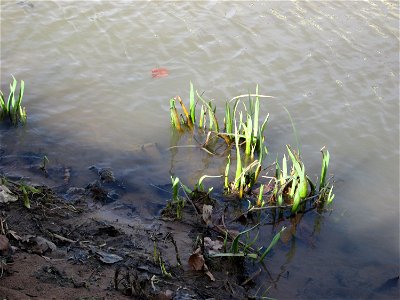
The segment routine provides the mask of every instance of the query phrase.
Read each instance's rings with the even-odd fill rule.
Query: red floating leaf
[[[152,69],[152,77],[155,78],[160,78],[168,76],[169,73],[167,69],[165,68],[154,68],[156,69]]]

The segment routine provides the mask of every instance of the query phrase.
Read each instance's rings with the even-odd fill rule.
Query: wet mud
[[[132,205],[124,201],[123,196],[126,191],[122,182],[115,178],[112,170],[96,166],[90,167],[97,179],[81,187],[69,186],[71,173],[68,167],[59,166],[45,167],[42,154],[26,154],[28,172],[50,182],[55,177],[60,184],[52,186],[35,184],[30,178],[22,176],[7,177],[1,174],[0,219],[0,298],[5,299],[229,299],[247,299],[247,289],[251,281],[247,276],[243,258],[211,258],[207,255],[214,248],[219,252],[222,241],[220,233],[207,224],[201,214],[202,206],[214,203],[206,196],[198,195],[196,204],[186,203],[182,218],[178,221],[173,211],[174,205],[167,206],[159,216],[155,216],[151,222],[144,223],[140,220],[129,217],[129,211],[134,212]]]

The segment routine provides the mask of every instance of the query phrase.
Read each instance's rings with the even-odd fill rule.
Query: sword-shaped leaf
[[[282,227],[282,228],[273,238],[271,242],[265,251],[264,251],[259,260],[261,262],[263,261],[265,257],[276,244],[279,240],[282,233],[286,228],[287,227]]]

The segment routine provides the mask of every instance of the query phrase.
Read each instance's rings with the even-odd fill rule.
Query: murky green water
[[[289,118],[283,107],[289,110],[296,125],[301,143],[302,155],[312,176],[318,176],[320,161],[319,149],[325,145],[331,153],[331,171],[336,177],[336,195],[333,214],[322,216],[320,233],[314,233],[315,214],[305,221],[295,242],[280,246],[267,263],[271,277],[264,275],[257,279],[257,284],[278,280],[268,295],[277,298],[393,298],[399,295],[399,287],[379,289],[388,279],[399,276],[399,5],[397,1],[225,2],[183,2],[1,1],[1,89],[7,92],[11,74],[26,82],[25,104],[28,114],[28,123],[25,128],[11,129],[0,127],[1,150],[5,156],[0,160],[0,171],[8,175],[35,177],[24,156],[46,156],[52,165],[61,165],[71,169],[71,185],[82,185],[95,176],[87,168],[94,164],[112,167],[117,177],[122,178],[129,189],[122,201],[132,202],[132,218],[149,218],[166,200],[150,184],[161,185],[169,183],[170,172],[193,182],[202,174],[216,175],[220,168],[219,162],[197,149],[180,149],[174,158],[167,149],[171,144],[169,121],[169,98],[178,95],[187,98],[190,79],[208,98],[214,98],[221,108],[226,99],[253,90],[258,83],[261,93],[276,96],[275,100],[266,100],[262,111],[271,115],[267,136],[271,162],[285,151],[285,144],[295,142]],[[166,67],[170,73],[168,77],[156,79],[151,77],[151,68]],[[137,146],[156,142],[160,151],[139,152]],[[62,177],[38,179],[53,185],[61,184]]]

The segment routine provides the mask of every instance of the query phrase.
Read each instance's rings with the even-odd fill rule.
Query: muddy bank
[[[155,214],[141,213],[140,208],[152,205],[151,193],[143,193],[140,185],[130,186],[126,178],[106,164],[88,164],[83,174],[59,161],[48,163],[45,153],[25,152],[10,156],[4,149],[0,154],[0,185],[3,192],[0,196],[0,245],[1,253],[0,296],[6,299],[120,299],[261,299],[272,295],[277,289],[278,281],[289,280],[289,272],[285,265],[294,257],[296,241],[314,248],[321,223],[323,210],[317,206],[315,195],[302,204],[302,212],[292,215],[289,209],[274,206],[254,207],[256,196],[260,194],[258,186],[254,191],[250,189],[243,200],[235,194],[225,195],[222,187],[217,187],[210,198],[208,190],[200,184],[191,191],[180,182],[175,194],[174,185],[162,181],[162,185],[151,184],[160,207]],[[160,153],[157,144],[150,144],[136,149],[135,154],[144,162]],[[301,221],[308,211],[316,211],[315,218],[309,218],[302,231]],[[271,254],[286,258],[272,266]],[[273,190],[270,185],[266,185],[263,194],[268,199]],[[270,251],[274,240],[281,251]]]
[[[84,193],[73,200],[67,201],[45,186],[33,186],[3,179],[1,189],[5,192],[0,200],[1,260],[0,295],[2,299],[173,299],[247,299],[246,287],[252,282],[246,276],[242,259],[222,258],[209,260],[204,245],[204,236],[210,241],[217,241],[217,234],[208,228],[198,215],[188,205],[184,210],[184,215],[181,221],[161,217],[148,225],[126,219],[106,220],[100,212],[105,205],[91,193]],[[29,209],[24,201],[25,194],[29,199]],[[5,194],[15,196],[6,199]],[[203,245],[199,247],[199,237]]]

